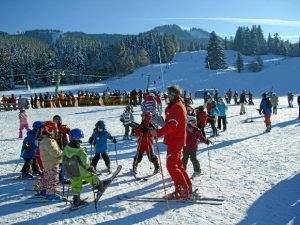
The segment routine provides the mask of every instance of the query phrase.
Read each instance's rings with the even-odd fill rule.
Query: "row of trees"
[[[175,54],[179,49],[179,43],[174,36],[151,33],[127,36],[120,40],[113,43],[109,43],[96,39],[71,35],[61,35],[52,45],[50,41],[43,41],[24,35],[9,35],[5,33],[0,33],[0,71],[1,77],[5,77],[13,83],[23,83],[25,79],[31,85],[48,85],[53,79],[55,74],[54,70],[60,69],[65,71],[65,76],[61,79],[61,83],[86,82],[94,81],[112,76],[118,74],[125,74],[133,72],[136,68],[147,65],[151,63],[167,62],[171,61]]]
[[[285,41],[280,38],[278,33],[275,33],[272,37],[269,32],[267,40],[265,38],[262,30],[260,25],[256,26],[255,25],[250,28],[248,27],[238,27],[234,40],[231,42],[226,39],[226,47],[234,50],[240,52],[245,55],[261,55],[270,53],[272,54],[288,56],[299,56],[300,52],[299,51],[299,44],[292,44],[288,41]]]
[[[207,56],[205,60],[206,67],[210,69],[226,69],[227,67],[224,49],[230,49],[234,50],[238,52],[237,62],[236,65],[239,73],[243,70],[243,60],[241,54],[250,56],[253,55],[258,55],[255,59],[249,63],[248,69],[251,71],[256,72],[261,70],[263,66],[263,63],[259,55],[268,54],[273,54],[287,56],[300,56],[300,39],[298,44],[292,44],[287,41],[283,41],[276,32],[273,37],[269,34],[267,41],[264,37],[263,32],[260,26],[252,26],[251,30],[247,27],[238,27],[235,38],[230,38],[229,41],[226,37],[224,40],[217,36],[214,31],[210,34],[210,38],[207,50]]]

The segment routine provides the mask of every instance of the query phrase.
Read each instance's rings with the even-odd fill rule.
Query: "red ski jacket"
[[[170,147],[174,147],[174,149],[182,148],[186,143],[186,135],[187,113],[185,107],[180,99],[179,99],[174,102],[170,104],[169,105],[166,109],[165,112],[166,117],[165,118],[165,126],[162,128],[157,130],[157,133],[158,137],[165,135],[164,136],[164,144],[165,144]]]
[[[197,114],[197,124],[203,126],[201,127],[205,127],[207,123],[208,116],[206,112],[204,111],[200,112],[202,111],[198,111]]]
[[[202,142],[206,142],[207,139],[203,136],[201,130],[197,128],[189,127],[187,127],[187,133],[186,142],[186,146],[184,148],[185,150],[189,150],[196,151],[198,146],[198,140],[200,140]]]
[[[153,138],[150,132],[149,132],[151,127],[151,123],[147,122],[142,122],[140,126],[135,130],[135,136],[138,136],[139,138],[137,142],[138,142],[138,151],[141,152],[152,150],[153,142]]]

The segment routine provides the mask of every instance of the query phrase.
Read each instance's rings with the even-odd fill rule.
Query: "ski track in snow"
[[[300,224],[300,207],[299,198],[300,176],[299,151],[300,147],[299,132],[300,121],[295,119],[298,114],[298,107],[288,109],[285,95],[279,99],[278,115],[271,116],[273,130],[269,133],[264,133],[265,127],[262,117],[258,115],[257,110],[260,99],[254,99],[255,106],[247,106],[248,114],[239,116],[239,106],[229,105],[228,116],[228,128],[226,132],[220,132],[220,136],[212,139],[215,143],[209,146],[199,144],[198,157],[204,175],[193,180],[194,185],[204,196],[224,196],[225,200],[221,206],[182,204],[170,202],[168,211],[164,202],[155,203],[151,202],[129,202],[116,200],[118,195],[124,193],[135,196],[152,196],[159,197],[164,195],[162,188],[161,176],[157,175],[146,181],[135,181],[131,173],[132,159],[136,152],[136,139],[125,141],[121,138],[124,129],[119,121],[119,117],[124,110],[123,106],[88,107],[37,109],[27,111],[31,123],[37,120],[51,120],[53,115],[60,114],[66,124],[73,128],[77,127],[83,129],[85,136],[84,143],[90,155],[90,147],[87,142],[98,119],[102,119],[106,122],[106,126],[113,136],[117,136],[118,162],[124,167],[119,175],[107,190],[98,204],[98,212],[96,212],[93,203],[82,209],[64,216],[61,212],[69,206],[65,203],[24,205],[33,192],[21,191],[25,188],[32,188],[36,181],[13,181],[7,179],[17,175],[21,169],[23,162],[19,157],[22,140],[17,138],[19,125],[18,111],[0,112],[0,140],[2,157],[0,159],[0,210],[1,224],[100,224],[104,223],[123,224],[197,224],[205,225],[214,224],[236,224],[240,225],[257,224],[267,225]],[[172,183],[165,166],[165,152],[166,148],[159,138],[159,146],[167,188],[167,193],[173,191]],[[153,167],[145,155],[138,169],[143,176],[152,173]],[[114,145],[108,140],[112,167],[116,168]],[[91,202],[93,198],[91,186],[84,186],[82,196],[88,196]],[[137,106],[134,110],[135,121],[140,122],[140,110]],[[98,164],[98,169],[105,169],[104,161],[100,160]],[[187,170],[190,175],[194,172],[190,161]],[[210,154],[212,178],[210,178],[208,150]],[[253,123],[243,123],[247,117],[253,118]],[[175,62],[180,65],[180,55]],[[195,101],[195,106],[199,106],[199,101]],[[18,163],[17,170],[13,172]],[[100,178],[106,178],[105,174]]]

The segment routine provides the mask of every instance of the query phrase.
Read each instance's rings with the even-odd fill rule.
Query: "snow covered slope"
[[[0,144],[1,148],[0,169],[0,210],[1,224],[186,224],[217,225],[236,224],[241,225],[256,224],[267,225],[300,224],[300,211],[299,196],[300,178],[299,149],[300,121],[295,119],[298,115],[298,108],[287,108],[286,96],[282,96],[279,103],[278,115],[272,116],[273,130],[269,133],[264,133],[265,127],[262,117],[256,113],[260,99],[255,99],[255,106],[248,106],[246,115],[239,116],[239,106],[230,105],[228,112],[228,128],[226,132],[221,132],[219,137],[213,139],[214,145],[199,144],[198,156],[204,175],[194,180],[194,185],[204,196],[224,196],[225,200],[221,206],[177,203],[169,203],[169,211],[164,203],[119,201],[117,196],[124,193],[134,196],[163,196],[161,176],[157,175],[145,182],[135,181],[130,172],[133,158],[136,152],[136,139],[122,141],[124,129],[119,121],[119,117],[125,107],[119,106],[36,109],[28,111],[30,123],[39,120],[51,120],[54,114],[60,114],[66,124],[72,128],[79,127],[85,132],[84,144],[91,155],[90,147],[87,141],[98,119],[103,119],[108,129],[118,139],[117,148],[118,163],[123,166],[121,173],[104,195],[98,205],[99,211],[95,211],[93,204],[68,215],[63,215],[62,211],[68,206],[64,203],[48,204],[25,204],[32,201],[28,199],[34,192],[24,191],[24,188],[32,188],[35,181],[16,181],[10,179],[19,173],[23,162],[19,157],[22,140],[18,139],[18,111],[0,112]],[[229,86],[240,91],[247,82],[250,89],[259,93],[273,85],[275,92],[285,94],[289,90],[299,93],[299,58],[282,59],[278,65],[271,62],[265,63],[266,69],[258,74],[248,73],[239,74],[232,71],[207,71],[196,66],[199,62],[203,64],[204,52],[179,53],[165,74],[165,86],[175,83],[192,91],[210,85],[225,91]],[[134,87],[134,80],[146,82],[145,71],[160,71],[159,65],[152,65],[141,69],[125,78],[108,82],[111,88],[124,89]],[[165,166],[166,150],[160,138],[159,144],[168,193],[174,190],[173,186]],[[141,175],[151,174],[154,169],[145,156],[138,169]],[[113,144],[109,142],[109,152],[113,168],[116,168],[116,155]],[[89,201],[93,200],[91,185],[83,188],[83,196],[89,197]],[[198,74],[202,83],[190,82],[189,78]],[[79,87],[83,89],[103,88],[99,84]],[[140,121],[140,108],[135,108],[134,114],[136,121]],[[269,86],[261,79],[262,75],[273,81]],[[192,174],[194,169],[189,161],[187,173]],[[101,159],[98,164],[99,169],[106,167]],[[254,123],[244,123],[246,118],[252,118]],[[211,172],[210,176],[208,153],[210,153]],[[265,60],[275,60],[276,57],[266,57]],[[218,78],[214,78],[212,74],[217,74]],[[195,106],[201,104],[196,100]],[[40,89],[43,93],[47,89]],[[100,178],[107,178],[105,174]]]

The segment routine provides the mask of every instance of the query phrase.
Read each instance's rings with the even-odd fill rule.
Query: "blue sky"
[[[86,0],[0,0],[0,31],[8,32],[12,34],[19,30],[23,31],[33,29],[58,29],[64,31],[81,31],[87,33],[106,33],[137,34],[151,29],[159,25],[172,24],[176,24],[186,28],[196,27],[201,28],[210,32],[213,30],[221,36],[230,36],[234,35],[238,26],[250,26],[260,24],[266,37],[270,31],[270,34],[277,32],[284,39],[288,39],[293,42],[298,42],[300,35],[300,0],[186,0]]]

